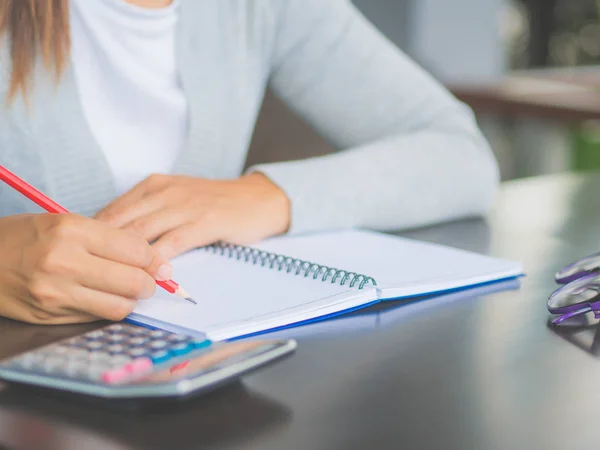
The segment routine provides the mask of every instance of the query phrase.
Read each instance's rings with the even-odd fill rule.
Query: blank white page
[[[204,250],[196,250],[173,260],[174,273],[172,278],[185,288],[199,304],[194,305],[176,297],[159,288],[153,298],[140,302],[130,318],[151,324],[146,318],[150,318],[175,331],[182,329],[204,332],[216,340],[226,339],[306,320],[347,309],[376,299],[377,294],[374,289],[361,291],[289,274],[213,254]]]
[[[374,232],[359,230],[341,231],[270,239],[258,245],[261,249],[317,262],[328,266],[355,272],[373,277],[377,282],[382,298],[391,298],[435,292],[459,287],[463,287],[523,275],[520,264],[444,246],[412,240]]]

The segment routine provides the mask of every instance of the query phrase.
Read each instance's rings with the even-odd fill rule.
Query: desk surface
[[[538,117],[565,122],[575,122],[600,119],[600,66],[568,69],[548,69],[521,71],[510,74],[495,82],[476,85],[454,85],[449,87],[457,97],[479,112],[489,112],[513,116],[523,116]]]
[[[182,449],[195,448],[284,450],[326,449],[330,450],[397,449],[587,449],[597,448],[597,412],[600,406],[600,395],[595,388],[600,375],[600,350],[595,353],[596,329],[557,333],[547,326],[546,298],[553,289],[553,274],[560,265],[600,248],[600,174],[545,177],[506,184],[488,221],[473,220],[403,234],[522,261],[528,275],[520,289],[458,300],[435,300],[348,318],[317,329],[310,337],[302,327],[296,330],[300,346],[296,355],[237,384],[185,405],[140,413],[117,411],[5,389],[0,390],[0,441],[20,449]],[[39,343],[78,332],[81,328],[56,328],[28,326],[0,320],[0,357]]]

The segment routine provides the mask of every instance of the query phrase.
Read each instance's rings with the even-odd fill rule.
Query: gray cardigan
[[[307,160],[260,165],[253,168],[266,174],[287,193],[292,203],[292,232],[355,226],[377,229],[397,229],[481,214],[490,206],[498,184],[498,170],[493,154],[476,126],[472,113],[382,36],[347,0],[182,0],[177,49],[181,81],[189,103],[189,127],[186,145],[176,164],[175,173],[208,178],[235,178],[242,172],[255,121],[267,83],[296,112],[341,151],[334,154]],[[68,68],[57,85],[39,63],[34,73],[29,111],[20,97],[9,107],[4,101],[0,113],[0,163],[14,171],[72,211],[89,216],[116,197],[111,171],[85,120],[72,70]],[[0,188],[0,215],[39,211],[2,184]],[[0,95],[5,99],[11,66],[5,41],[0,44]]]

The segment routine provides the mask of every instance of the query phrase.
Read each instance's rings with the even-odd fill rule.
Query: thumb
[[[155,280],[160,281],[167,281],[171,279],[173,271],[172,265],[155,249],[151,248],[154,255],[153,259],[149,266],[145,269]]]

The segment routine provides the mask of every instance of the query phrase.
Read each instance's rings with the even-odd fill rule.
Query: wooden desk
[[[460,99],[472,107],[475,111],[508,116],[544,118],[566,123],[600,119],[600,67],[569,69],[550,69],[516,72],[497,82],[478,85],[455,85],[449,86],[452,92]]]
[[[600,336],[599,329],[557,333],[547,325],[546,297],[554,290],[553,273],[564,263],[600,248],[600,174],[545,176],[506,184],[489,219],[461,222],[403,234],[522,261],[527,273],[520,290],[450,301],[431,300],[393,310],[395,320],[353,321],[349,319],[331,323],[329,330],[306,336],[307,327],[295,330],[300,345],[296,355],[237,384],[186,405],[150,412],[128,413],[6,389],[0,391],[0,441],[18,449],[72,450],[91,449],[164,449],[359,450],[370,449],[527,450],[597,449],[597,413],[600,397],[595,385],[600,376],[600,354],[594,346]],[[0,356],[73,333],[82,328],[45,328],[0,321]]]

